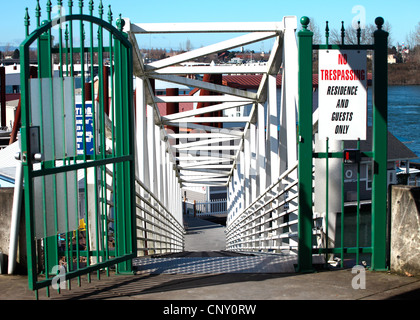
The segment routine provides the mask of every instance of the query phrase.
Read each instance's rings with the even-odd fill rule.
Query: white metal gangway
[[[227,204],[228,210],[227,227],[228,249],[237,250],[246,249],[239,233],[247,235],[250,229],[240,222],[245,209],[253,227],[252,242],[248,249],[270,249],[284,247],[284,228],[290,228],[296,212],[297,181],[296,164],[297,159],[296,120],[298,89],[297,70],[298,66],[296,37],[297,19],[293,16],[286,16],[280,22],[209,23],[134,23],[125,18],[124,31],[128,33],[129,39],[132,44],[136,94],[135,98],[136,114],[137,180],[154,196],[147,199],[157,199],[182,225],[182,195],[181,188],[195,186],[223,186],[227,188]],[[136,35],[141,34],[164,34],[169,33],[224,33],[234,35],[231,39],[145,64]],[[208,65],[188,66],[188,62],[204,56],[252,44],[272,38],[273,45],[268,62],[264,65]],[[253,91],[225,86],[221,80],[210,82],[204,75],[261,75],[261,80],[258,89]],[[183,85],[193,89],[190,95],[156,96],[153,84],[157,80]],[[169,104],[189,103],[194,106],[188,111],[163,114],[159,111],[159,104]],[[264,202],[264,211],[258,204],[259,200]],[[257,237],[264,239],[257,245]],[[255,215],[250,213],[251,208],[255,208]],[[287,248],[293,248],[293,243],[288,243]],[[273,223],[282,227],[273,229]],[[279,181],[280,176],[286,179]]]

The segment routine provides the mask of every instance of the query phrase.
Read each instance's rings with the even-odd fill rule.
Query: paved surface
[[[388,272],[378,272],[366,271],[365,289],[354,289],[352,284],[362,283],[358,279],[359,274],[353,274],[351,269],[328,271],[321,271],[305,274],[297,274],[292,271],[277,273],[273,272],[267,273],[245,271],[237,266],[230,266],[234,269],[239,268],[238,272],[221,273],[216,264],[208,263],[209,270],[198,273],[194,270],[187,270],[193,263],[202,264],[204,260],[225,259],[239,258],[245,260],[256,256],[248,255],[240,255],[220,250],[200,251],[208,245],[200,246],[198,239],[194,249],[180,254],[167,255],[164,259],[184,259],[185,265],[172,266],[181,270],[177,273],[171,273],[169,268],[164,272],[157,272],[145,273],[141,269],[136,275],[112,275],[108,277],[102,274],[102,280],[97,280],[96,273],[92,275],[90,284],[86,281],[86,276],[82,276],[82,285],[78,288],[76,280],[72,280],[72,290],[63,289],[59,295],[55,290],[51,290],[51,297],[47,299],[44,288],[39,291],[39,300],[66,300],[70,299],[79,300],[159,300],[163,303],[170,304],[169,300],[199,300],[212,301],[216,300],[220,303],[233,303],[246,300],[263,300],[268,301],[281,300],[364,300],[409,299],[420,300],[420,278],[396,275]],[[18,276],[0,275],[0,300],[35,300],[35,294],[28,289],[26,276]],[[203,232],[218,229],[214,228],[195,228],[196,231]],[[149,260],[149,263],[158,263],[159,259],[142,258]],[[294,261],[282,261],[289,266]],[[251,265],[247,265],[250,269],[255,268]]]
[[[225,250],[226,248],[225,226],[201,219],[188,216],[184,220],[187,232],[185,238],[185,251],[216,251]]]
[[[61,295],[51,289],[51,298],[46,297],[45,288],[39,291],[39,300],[55,299],[60,300],[74,299],[79,300],[91,299],[106,300],[240,300],[352,300],[420,299],[420,278],[400,276],[384,272],[366,272],[366,289],[352,289],[352,282],[355,275],[348,270],[329,271],[306,274],[248,274],[244,273],[222,274],[161,274],[119,275],[104,276],[100,281],[96,279],[96,275],[92,276],[92,283],[87,283],[86,277],[82,277],[82,287],[77,287],[76,281],[72,281],[72,290],[63,289]],[[16,276],[0,275],[0,300],[35,300],[35,294],[28,289],[26,277]]]

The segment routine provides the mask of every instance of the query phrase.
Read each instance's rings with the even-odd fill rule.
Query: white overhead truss
[[[297,73],[296,17],[288,16],[279,22],[215,23],[132,23],[126,18],[124,29],[133,45],[134,69],[136,80],[136,125],[139,179],[162,200],[167,207],[171,207],[171,201],[180,202],[181,194],[173,187],[200,186],[226,186],[228,190],[229,221],[252,203],[297,160],[296,135]],[[145,64],[136,39],[136,34],[163,34],[167,33],[242,33],[231,39],[160,60]],[[182,64],[210,54],[238,48],[272,38],[274,42],[268,63],[263,66],[232,65],[214,66],[188,66]],[[205,74],[262,74],[258,90],[253,92],[195,79],[184,75],[202,75]],[[155,96],[152,79],[160,80],[216,93],[211,95],[169,96]],[[158,103],[186,103],[201,103],[205,107],[163,116],[159,112]],[[219,113],[234,108],[244,108],[251,105],[250,114],[234,117]],[[276,79],[280,73],[282,80],[281,92],[277,93]]]

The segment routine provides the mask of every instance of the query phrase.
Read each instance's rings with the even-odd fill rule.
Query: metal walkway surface
[[[188,216],[184,216],[184,224],[186,228],[185,243],[185,252],[149,256],[133,259],[133,265],[138,274],[208,274],[231,273],[295,273],[294,266],[297,262],[296,256],[287,256],[267,254],[249,254],[225,251],[226,245],[225,226],[207,220]]]
[[[218,252],[211,254],[207,252],[203,252],[204,255],[210,255],[212,256],[190,257],[172,257],[150,258],[140,258],[134,259],[133,264],[139,273],[162,274],[160,273],[175,274],[202,274],[235,273],[289,273],[294,272],[294,265],[298,260],[292,256],[266,255],[224,255]]]

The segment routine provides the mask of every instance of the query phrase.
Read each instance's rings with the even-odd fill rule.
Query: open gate
[[[117,28],[112,25],[113,15],[109,7],[108,21],[103,20],[104,9],[101,1],[99,7],[99,17],[93,16],[93,1],[89,6],[89,14],[83,14],[83,2],[79,2],[80,14],[72,14],[73,0],[65,8],[59,0],[58,15],[55,19],[51,15],[53,10],[50,0],[47,5],[47,20],[40,22],[41,10],[38,3],[36,10],[37,28],[29,35],[29,14],[25,19],[27,37],[20,47],[21,57],[22,116],[21,139],[25,197],[29,288],[35,291],[46,286],[48,295],[50,286],[59,289],[70,285],[73,278],[80,280],[81,275],[97,272],[98,279],[102,271],[108,273],[115,267],[115,273],[131,272],[131,259],[136,256],[135,227],[134,122],[133,105],[132,48],[126,34],[122,33],[123,19],[117,20]],[[29,57],[35,53],[38,60],[37,73],[30,76]]]

